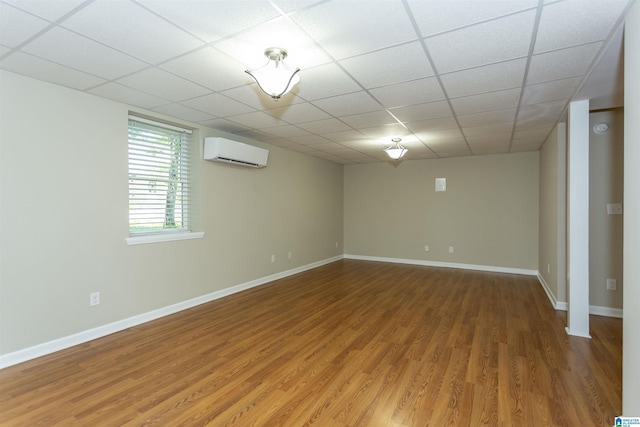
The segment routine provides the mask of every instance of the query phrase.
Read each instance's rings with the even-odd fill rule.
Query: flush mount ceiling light
[[[401,140],[400,138],[393,138],[391,146],[384,150],[390,158],[394,160],[398,160],[406,154],[408,150],[400,144]]]
[[[285,65],[283,61],[287,56],[287,51],[281,48],[273,47],[265,50],[264,54],[268,59],[267,65],[254,70],[246,70],[245,72],[250,75],[264,92],[276,101],[282,96],[291,90],[300,80],[298,73],[300,68],[291,68]]]

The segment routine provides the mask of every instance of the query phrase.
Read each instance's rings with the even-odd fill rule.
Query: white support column
[[[640,300],[640,264],[639,260],[640,246],[640,134],[640,2],[636,1],[631,7],[625,20],[625,102],[624,109],[625,131],[624,162],[624,218],[623,292],[624,304],[623,333],[622,414],[629,416],[640,416],[640,344],[640,311],[638,307]]]
[[[568,176],[567,180],[568,188],[568,280],[567,297],[568,301],[567,334],[590,338],[589,329],[589,100],[571,102],[569,108],[568,133]]]

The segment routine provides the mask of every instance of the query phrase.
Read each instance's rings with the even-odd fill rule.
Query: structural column
[[[640,175],[640,30],[640,2],[636,1],[631,7],[625,20],[625,107],[624,114],[625,130],[624,163],[624,219],[623,292],[624,303],[623,334],[623,388],[622,409],[623,415],[640,417],[640,344],[640,311],[637,306],[640,301]]]
[[[568,280],[567,296],[568,302],[567,334],[590,338],[589,329],[589,100],[571,102],[569,106],[568,131],[568,175],[567,179],[568,189]]]

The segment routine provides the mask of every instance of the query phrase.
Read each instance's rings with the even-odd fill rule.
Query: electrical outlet
[[[609,290],[616,290],[617,288],[617,284],[616,279],[614,279],[608,278],[606,281],[606,289]]]
[[[550,264],[548,264],[547,267],[547,273],[550,273]]]
[[[100,304],[100,292],[94,292],[90,294],[90,298],[89,300],[90,306],[95,306]]]
[[[452,253],[450,254],[454,253],[454,248],[455,247],[451,246],[449,248],[449,253]]]
[[[429,245],[425,245],[424,247],[424,251],[427,252],[431,251],[430,250],[430,249]]]
[[[275,254],[273,255],[271,255],[271,262],[276,262],[276,258]]]
[[[288,254],[288,259],[292,259],[292,251],[289,251]]]

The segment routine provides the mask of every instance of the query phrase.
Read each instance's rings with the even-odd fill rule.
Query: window
[[[181,128],[129,115],[128,134],[129,183],[129,237],[190,231],[189,215],[190,187],[189,174],[190,156],[189,151],[191,130]]]

